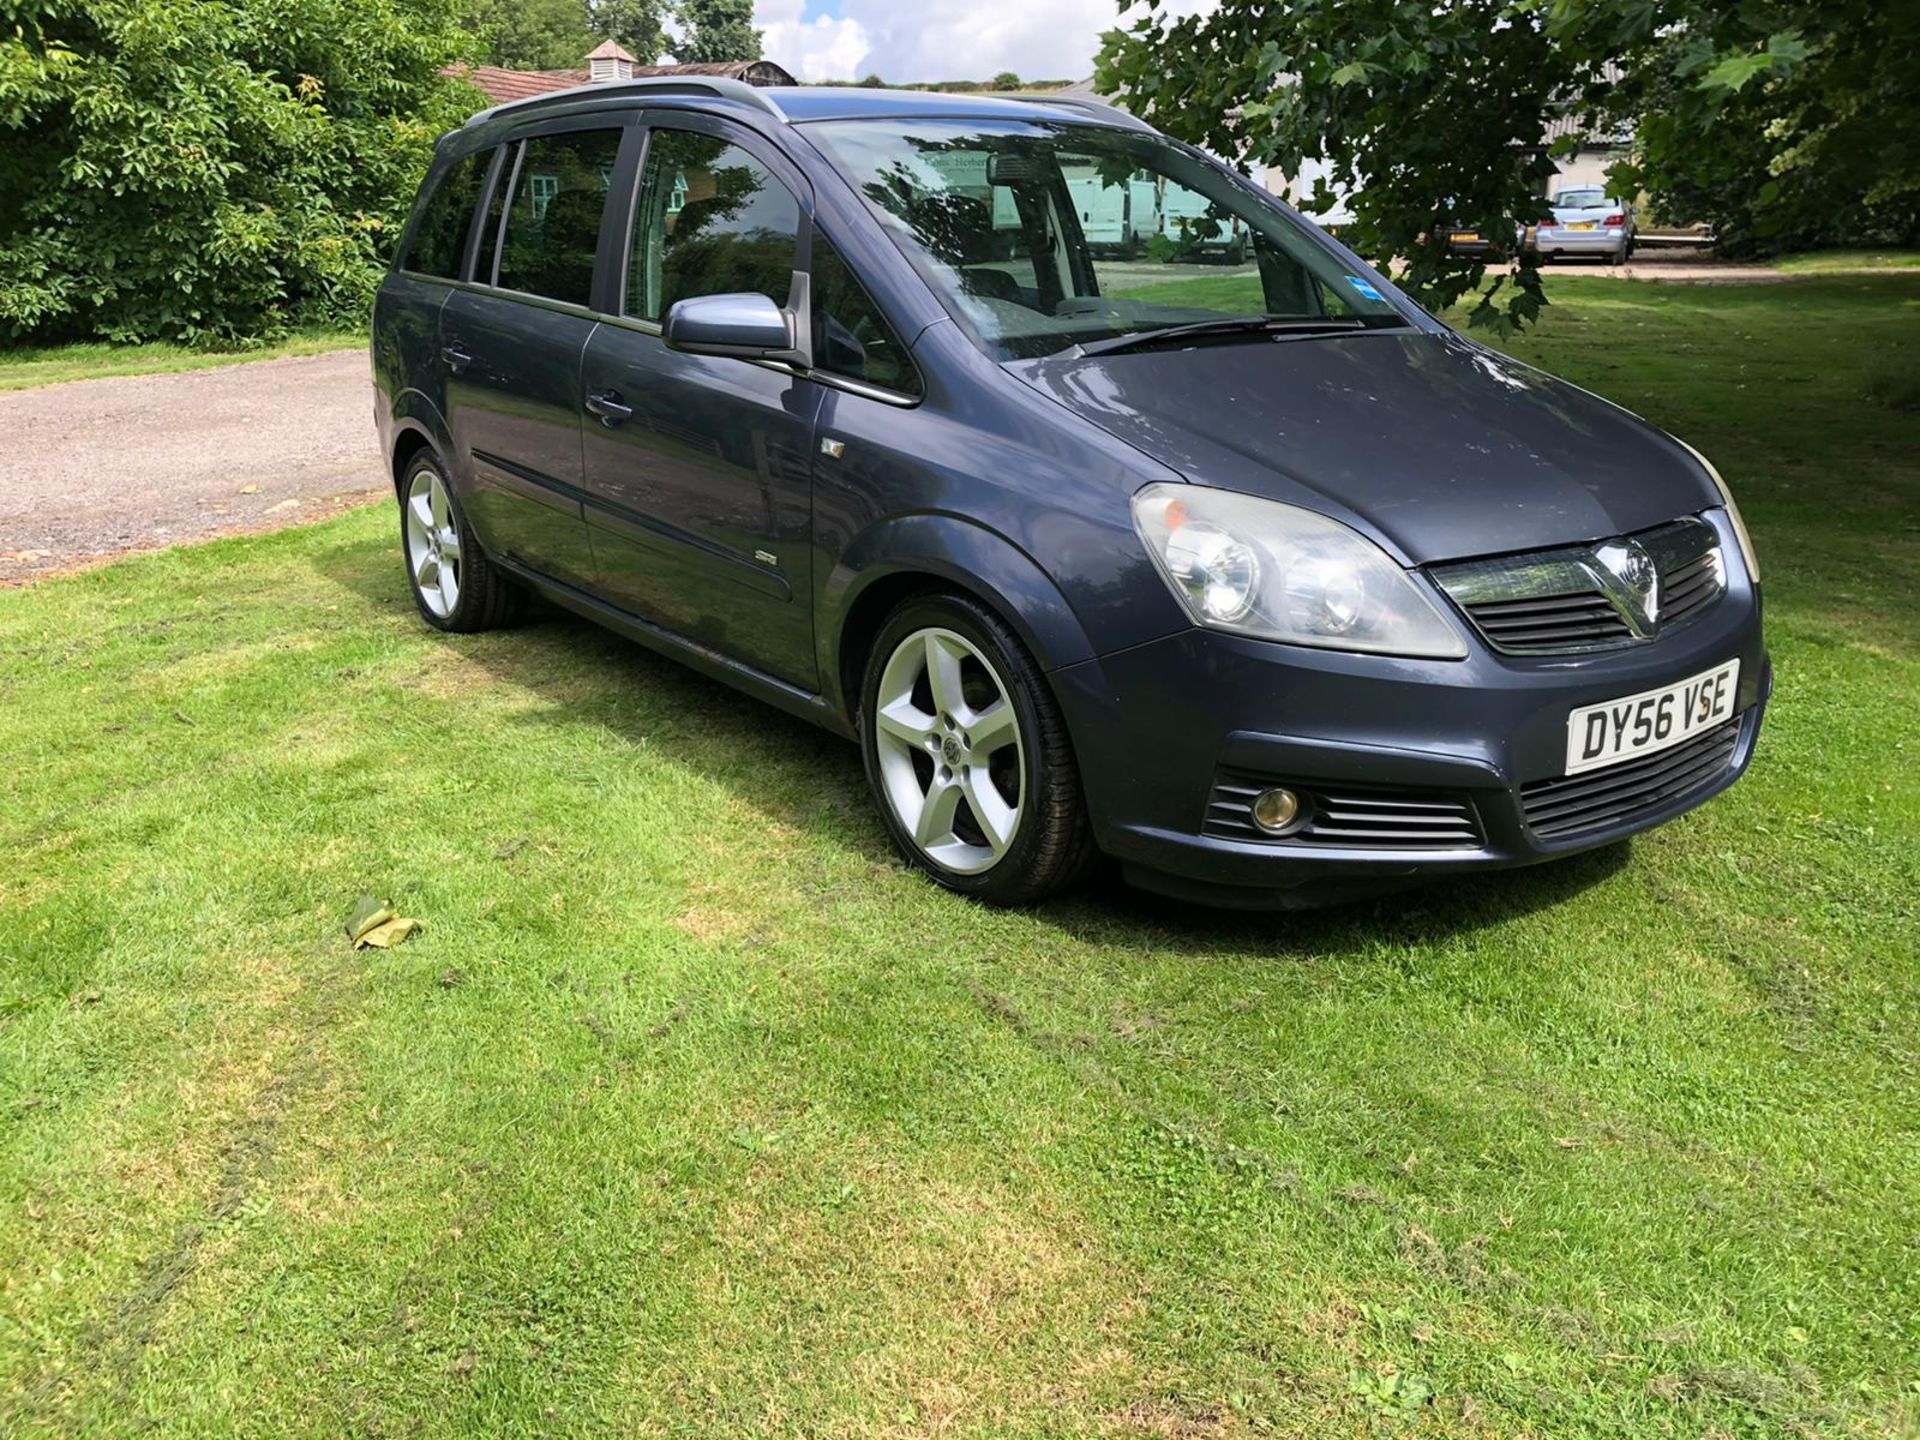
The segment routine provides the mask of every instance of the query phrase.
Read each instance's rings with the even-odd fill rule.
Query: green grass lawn
[[[1031,913],[991,913],[933,890],[890,857],[850,748],[572,620],[468,639],[435,634],[411,614],[385,505],[302,530],[171,551],[0,596],[0,1207],[0,1435],[1798,1436],[1911,1434],[1920,1419],[1920,741],[1920,420],[1864,398],[1876,367],[1920,359],[1920,276],[1713,290],[1553,276],[1554,309],[1519,349],[1700,444],[1737,485],[1762,549],[1780,689],[1753,773],[1726,797],[1626,848],[1306,918],[1216,916],[1102,888]],[[393,952],[349,953],[340,927],[363,892],[390,896],[429,928]]]
[[[1838,250],[1811,252],[1783,257],[1773,262],[1775,268],[1791,274],[1815,274],[1838,271],[1893,269],[1900,270],[1920,269],[1920,250]]]
[[[73,380],[165,373],[202,369],[266,358],[320,354],[335,350],[366,347],[366,336],[360,332],[318,331],[301,333],[266,345],[234,350],[208,350],[159,342],[131,345],[96,342],[47,347],[0,348],[0,393]]]

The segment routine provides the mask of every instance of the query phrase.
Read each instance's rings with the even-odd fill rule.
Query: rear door
[[[476,255],[472,282],[452,295],[441,312],[442,362],[446,367],[447,418],[463,476],[467,514],[490,552],[577,587],[592,588],[596,573],[582,510],[580,365],[596,321],[596,269],[603,241],[617,248],[625,217],[606,227],[624,139],[639,132],[629,118],[604,116],[545,123],[522,134],[506,151]]]
[[[811,465],[819,387],[782,366],[669,352],[660,336],[660,322],[674,301],[706,294],[758,291],[785,305],[804,259],[811,191],[801,174],[759,136],[713,117],[677,112],[652,112],[632,217],[630,250],[615,311],[587,343],[581,390],[592,411],[584,430],[585,515],[598,561],[601,591],[619,605],[735,660],[808,691],[817,689],[811,617]]]

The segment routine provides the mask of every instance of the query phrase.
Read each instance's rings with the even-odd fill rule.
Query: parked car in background
[[[423,622],[451,633],[502,625],[535,593],[858,744],[881,823],[906,860],[952,891],[998,904],[1035,902],[1074,882],[1104,853],[1141,887],[1234,905],[1314,905],[1427,877],[1533,863],[1611,843],[1671,819],[1733,784],[1752,756],[1771,686],[1756,561],[1727,487],[1702,456],[1619,408],[1455,333],[1247,178],[1105,106],[848,88],[762,90],[706,78],[606,83],[498,107],[443,138],[373,312],[374,417],[399,500],[398,557]],[[1118,187],[1148,175],[1170,210],[1238,239],[1254,267],[1173,277],[1094,253],[1068,176],[1083,159]]]
[[[1636,244],[1637,226],[1634,207],[1609,196],[1602,187],[1565,188],[1551,196],[1552,219],[1541,223],[1529,233],[1528,244],[1544,258],[1571,256],[1590,256],[1604,259],[1610,264],[1619,264],[1631,257]]]
[[[1493,259],[1506,259],[1515,253],[1522,239],[1522,228],[1511,221],[1502,221],[1490,227],[1483,222],[1470,222],[1453,215],[1442,219],[1432,230],[1433,243],[1447,246],[1453,252],[1468,255],[1483,255]]]

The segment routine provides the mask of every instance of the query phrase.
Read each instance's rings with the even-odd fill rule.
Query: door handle
[[[441,349],[441,356],[451,371],[456,374],[463,372],[472,362],[474,356],[456,344],[449,344]]]
[[[632,417],[634,410],[632,406],[622,403],[620,394],[616,389],[588,394],[586,401],[586,409],[600,418],[603,424],[609,427],[615,426]]]

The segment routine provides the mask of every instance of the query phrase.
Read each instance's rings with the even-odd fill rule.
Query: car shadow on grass
[[[507,685],[537,695],[544,702],[514,717],[514,724],[603,727],[634,746],[644,746],[739,796],[772,820],[850,846],[875,865],[902,866],[874,810],[856,746],[561,608],[538,601],[525,623],[489,635],[430,635],[434,642]],[[1089,884],[1032,912],[1040,922],[1085,943],[1204,958],[1224,952],[1285,958],[1358,951],[1384,943],[1419,947],[1561,905],[1620,872],[1630,861],[1630,843],[1624,842],[1550,863],[1478,874],[1458,874],[1330,908],[1257,911],[1219,909],[1146,893],[1125,883],[1115,866],[1105,863]],[[324,575],[381,608],[413,608],[397,563],[384,546],[368,545],[331,551],[319,562]]]

